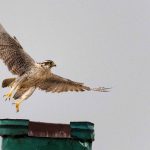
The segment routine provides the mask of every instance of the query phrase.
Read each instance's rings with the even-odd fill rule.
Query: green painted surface
[[[43,137],[45,138],[40,137],[36,137],[32,136],[33,137],[28,136],[28,132],[29,120],[4,119],[0,119],[0,134],[2,137],[2,150],[91,150],[92,148],[92,142],[94,139],[94,124],[89,122],[72,122],[70,123],[71,133],[70,132],[71,137],[69,138],[57,138]]]
[[[19,138],[11,137],[4,137],[2,143],[2,150],[91,150],[91,146],[92,146],[90,142],[82,142],[77,140],[69,139],[60,139],[46,138],[42,138],[24,137],[17,137]]]
[[[90,122],[70,122],[70,125],[71,129],[83,129],[94,130],[94,124]]]
[[[4,126],[0,126],[0,135],[2,136],[6,135],[4,136],[12,135],[10,136],[19,135],[27,135],[28,133],[28,127],[22,126],[17,126],[19,127],[13,126],[6,126],[8,127]]]
[[[71,133],[71,137],[77,139],[84,141],[93,141],[94,139],[94,135],[95,137],[94,132],[94,131],[81,130],[75,129],[77,130],[72,130]]]
[[[0,125],[17,125],[28,126],[29,124],[29,120],[21,119],[0,119]]]
[[[1,119],[0,122],[0,134],[1,136],[8,135],[26,135],[28,134],[28,130],[29,120],[13,119]]]
[[[79,139],[85,141],[93,141],[94,139],[95,134],[94,133],[94,124],[90,122],[72,122],[70,123],[71,131],[71,137],[76,138],[74,139]]]

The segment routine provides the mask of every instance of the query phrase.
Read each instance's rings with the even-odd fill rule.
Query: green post
[[[70,122],[70,124],[56,124],[48,123],[36,122],[32,122],[28,120],[14,119],[0,119],[0,134],[2,137],[2,150],[91,150],[92,148],[92,141],[94,141],[94,124],[90,122]]]

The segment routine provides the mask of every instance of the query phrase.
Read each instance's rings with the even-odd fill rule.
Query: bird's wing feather
[[[2,86],[3,88],[8,87],[14,82],[16,78],[6,78],[8,79],[4,79],[2,83]]]
[[[34,66],[34,62],[36,62],[24,51],[22,47],[18,41],[14,36],[14,38],[9,35],[0,23],[0,59],[2,59],[7,66],[10,71],[14,74],[18,75],[22,75],[23,74],[30,69],[33,64]]]
[[[15,100],[18,99],[25,93],[30,89],[28,88],[19,88],[16,92],[13,97]]]
[[[61,92],[74,91],[78,92],[79,91],[91,90],[90,87],[84,86],[83,83],[75,82],[71,80],[67,79],[64,78],[57,75],[51,73],[46,79],[41,82],[38,83],[37,87],[42,90],[45,90],[47,92],[54,92],[52,93],[56,92],[60,93]]]

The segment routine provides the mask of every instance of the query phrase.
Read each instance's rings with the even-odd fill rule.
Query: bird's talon
[[[10,100],[12,96],[12,92],[10,92],[6,94],[2,97],[6,97],[5,101]]]
[[[16,112],[19,112],[19,108],[20,104],[16,104]]]
[[[21,103],[19,102],[15,102],[11,104],[15,104],[16,106],[16,112],[19,112],[19,108]]]

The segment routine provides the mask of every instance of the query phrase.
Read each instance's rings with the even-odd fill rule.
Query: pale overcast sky
[[[112,87],[111,93],[101,93],[93,92],[56,94],[46,93],[42,91],[37,91],[26,101],[21,105],[21,109],[19,113],[15,113],[15,107],[10,104],[13,102],[5,102],[3,96],[9,89],[0,89],[0,118],[25,118],[34,121],[40,121],[56,123],[68,123],[71,121],[90,121],[95,123],[95,140],[93,143],[93,150],[150,150],[150,94],[149,90],[150,74],[149,68],[150,64],[150,1],[148,0],[82,0],[20,0],[0,0],[0,21],[9,33],[16,36],[26,51],[37,61],[41,61],[51,59],[55,61],[57,65],[53,70],[55,73],[67,78],[84,83],[92,87],[103,86]],[[0,83],[4,78],[12,76],[1,61],[0,70]]]

